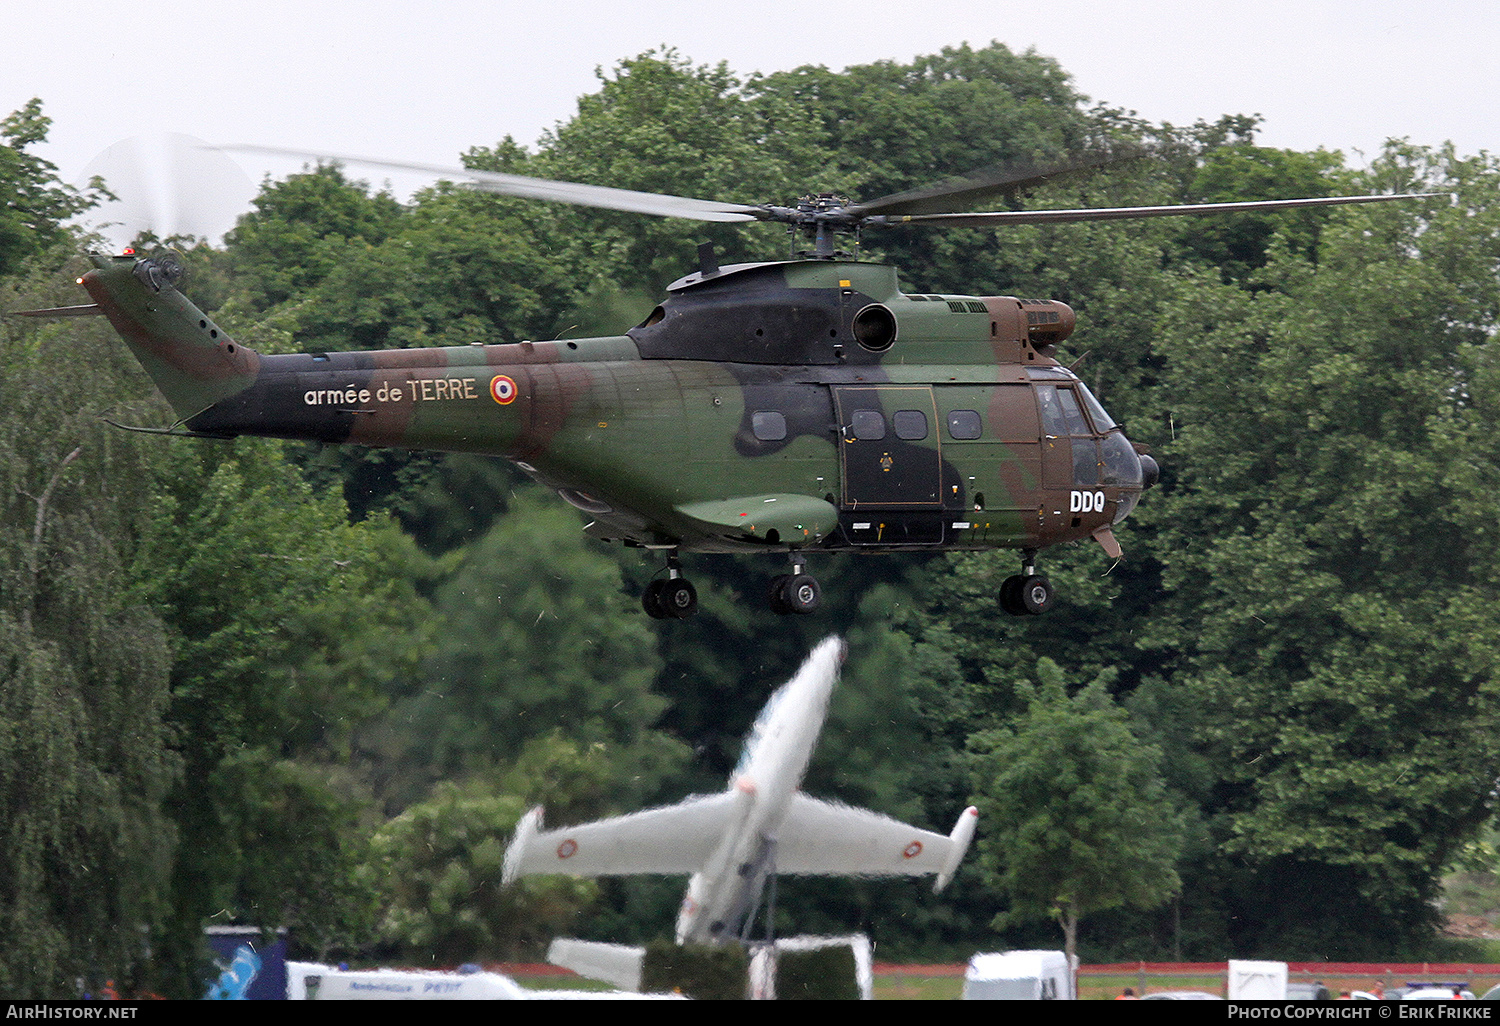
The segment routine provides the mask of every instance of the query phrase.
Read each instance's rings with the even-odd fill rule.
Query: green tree
[[[204,791],[216,802],[218,839],[226,847],[227,883],[219,892],[226,903],[213,913],[220,916],[226,909],[245,923],[286,928],[297,951],[307,951],[315,961],[326,962],[331,954],[363,950],[376,941],[383,892],[372,885],[366,870],[370,860],[370,802],[335,767],[279,757],[264,748],[246,748],[227,754],[213,769]]]
[[[289,287],[282,304],[267,320],[296,336],[299,347],[336,350],[511,342],[550,336],[560,310],[573,300],[575,286],[515,204],[490,195],[443,185],[423,193],[416,203],[372,227],[375,238],[324,236],[315,241],[320,266],[315,275],[305,262],[296,266],[304,279]],[[263,256],[247,237],[250,223],[242,221],[230,252],[277,264],[299,256],[282,243]],[[298,214],[277,206],[258,215],[258,230],[277,239],[302,227],[289,219]],[[358,192],[359,185],[346,185],[344,191]],[[378,206],[382,197],[363,200]]]
[[[1216,872],[1234,923],[1236,949],[1348,958],[1421,943],[1430,933],[1437,882],[1456,851],[1494,811],[1493,781],[1500,773],[1500,751],[1494,743],[1496,602],[1495,497],[1494,399],[1490,347],[1497,322],[1497,172],[1494,161],[1394,148],[1370,178],[1454,190],[1458,203],[1340,212],[1324,228],[1316,267],[1275,245],[1256,294],[1220,285],[1214,276],[1187,278],[1163,325],[1174,438],[1164,452],[1174,478],[1146,515],[1159,525],[1166,594],[1144,638],[1205,713],[1199,747],[1220,777],[1205,807],[1221,860]]]
[[[619,62],[609,75],[600,72],[601,90],[580,99],[577,115],[543,138],[539,154],[528,163],[526,173],[625,189],[750,203],[786,202],[804,189],[794,158],[807,158],[813,146],[815,124],[806,108],[779,100],[751,98],[727,65],[696,66],[669,48]],[[705,239],[714,242],[724,262],[744,259],[757,234],[743,226],[711,226],[695,222],[575,208],[558,208],[550,230],[578,280],[588,282],[600,277],[625,289],[658,295],[663,287],[695,266],[694,246]]]
[[[326,950],[340,934],[358,938],[369,917],[349,891],[349,875],[362,858],[355,819],[339,810],[370,803],[369,782],[338,767],[355,759],[354,730],[383,711],[396,682],[410,679],[431,638],[430,609],[415,588],[432,567],[392,524],[372,522],[351,525],[339,495],[316,497],[293,467],[281,459],[279,443],[244,440],[221,447],[171,441],[132,568],[134,592],[168,623],[175,652],[170,717],[186,772],[168,802],[183,845],[173,876],[173,928],[163,954],[185,991],[197,986],[203,918],[222,911],[257,925],[297,925],[313,947]]]
[[[65,223],[103,198],[103,191],[97,182],[88,190],[81,191],[59,182],[54,165],[26,150],[45,141],[51,121],[42,112],[41,100],[32,98],[25,106],[0,120],[0,203],[0,277],[17,273],[23,260],[71,238]]]
[[[1053,918],[1063,931],[1066,955],[1075,956],[1079,920],[1092,913],[1120,907],[1152,909],[1168,901],[1181,885],[1174,866],[1183,835],[1160,775],[1160,750],[1140,741],[1130,727],[1128,713],[1114,704],[1107,691],[1107,675],[1099,677],[1070,698],[1061,668],[1044,658],[1036,666],[1038,685],[1021,687],[1029,702],[1025,713],[1011,725],[979,733],[972,740],[977,805],[981,811],[980,865],[988,878],[1009,899],[1009,907],[994,922],[998,929],[1040,918]]]
[[[371,196],[364,183],[350,180],[338,165],[319,165],[282,181],[267,184],[253,202],[255,211],[243,216],[225,239],[226,249],[253,310],[263,311],[296,295],[326,278],[346,259],[351,247],[374,246],[386,240],[401,212],[400,204],[386,192]]]
[[[1206,203],[1330,196],[1352,187],[1352,174],[1344,167],[1341,154],[1320,150],[1309,154],[1240,144],[1213,148],[1200,159],[1188,192],[1189,201]],[[1240,281],[1266,263],[1273,236],[1279,236],[1279,246],[1293,254],[1316,262],[1321,229],[1333,214],[1331,208],[1240,214],[1194,219],[1196,223],[1178,232],[1179,246],[1193,258],[1219,267],[1226,281]]]
[[[617,755],[620,777],[636,781],[615,796],[622,805],[645,795],[684,755],[679,744],[652,728],[667,703],[652,690],[659,665],[650,632],[635,600],[622,591],[619,565],[582,534],[577,514],[534,489],[514,495],[509,513],[480,541],[468,547],[460,567],[436,592],[433,605],[442,627],[436,649],[422,667],[422,691],[399,704],[392,716],[416,727],[405,760],[408,773],[454,778],[512,765],[529,740],[559,730],[578,744],[602,744]]]
[[[76,996],[76,979],[96,987],[110,977],[128,991],[158,986],[146,948],[164,913],[176,836],[161,804],[178,771],[166,718],[170,656],[164,624],[129,593],[127,572],[148,496],[154,449],[105,425],[103,416],[135,417],[145,382],[97,325],[23,325],[0,320],[0,542],[0,992],[8,997],[63,998]],[[54,305],[55,280],[63,276],[60,258],[38,267],[36,280],[8,279],[0,290],[0,309]]]
[[[376,831],[366,879],[389,898],[380,926],[382,940],[405,953],[449,964],[468,960],[537,958],[551,937],[574,927],[579,912],[593,900],[597,886],[591,881],[565,877],[526,878],[507,888],[500,887],[505,848],[527,803],[479,781],[464,785],[444,781],[423,801],[411,807]]]

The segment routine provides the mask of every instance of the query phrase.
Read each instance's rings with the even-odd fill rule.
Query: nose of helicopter
[[[1146,453],[1138,453],[1142,474],[1142,490],[1149,489],[1158,483],[1160,478],[1160,467],[1153,457]]]
[[[1125,520],[1133,512],[1145,491],[1156,485],[1160,478],[1160,467],[1154,458],[1140,446],[1128,442],[1121,432],[1116,432],[1122,450],[1128,445],[1131,473],[1125,489],[1121,491],[1117,500],[1113,523],[1118,524]]]

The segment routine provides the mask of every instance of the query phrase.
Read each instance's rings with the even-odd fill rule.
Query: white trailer
[[[963,998],[967,1000],[1035,1000],[1072,999],[1076,996],[1072,984],[1072,974],[1065,954],[1060,951],[1022,951],[977,954],[971,958],[966,971]]]
[[[1228,965],[1227,996],[1229,1000],[1288,1000],[1288,966],[1286,962],[1247,960],[1229,960]]]

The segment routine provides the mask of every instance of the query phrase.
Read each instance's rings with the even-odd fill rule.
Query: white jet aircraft
[[[977,809],[966,808],[949,836],[918,829],[874,812],[808,797],[799,790],[823,723],[845,654],[843,640],[833,637],[821,642],[793,678],[773,695],[748,735],[742,758],[723,793],[689,798],[678,804],[561,829],[543,831],[541,807],[525,814],[505,855],[504,880],[508,884],[523,875],[552,873],[585,876],[644,874],[690,875],[677,923],[677,943],[718,943],[739,939],[740,928],[753,914],[768,875],[936,875],[935,893],[947,886],[976,831]]]

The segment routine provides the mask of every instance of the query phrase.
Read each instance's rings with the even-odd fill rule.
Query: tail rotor
[[[83,215],[82,221],[105,238],[116,252],[147,237],[164,242],[171,240],[199,240],[217,245],[239,215],[248,209],[257,189],[247,175],[225,152],[189,135],[169,133],[126,138],[105,149],[88,164],[82,175],[84,185],[99,177],[113,198]]]

